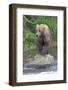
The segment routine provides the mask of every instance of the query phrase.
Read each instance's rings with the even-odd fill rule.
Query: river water
[[[35,64],[37,65],[34,64],[25,64],[24,67],[23,74],[27,74],[25,75],[31,74],[35,74],[47,72],[52,72],[50,71],[55,72],[57,71],[57,60],[55,60],[54,63],[45,65],[46,64],[40,65]]]

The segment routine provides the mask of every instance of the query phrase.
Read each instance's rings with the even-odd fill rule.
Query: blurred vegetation
[[[36,47],[36,35],[35,28],[36,24],[47,24],[49,26],[51,34],[51,45],[50,52],[52,55],[53,53],[55,57],[56,56],[57,50],[57,17],[55,16],[38,16],[28,15],[24,15],[23,18],[23,37],[24,49],[23,53],[24,51],[24,59],[27,58],[25,59],[32,57],[37,53],[38,53]]]

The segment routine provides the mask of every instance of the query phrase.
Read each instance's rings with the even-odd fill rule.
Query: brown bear
[[[36,26],[36,30],[37,42],[37,47],[39,51],[40,54],[44,55],[48,54],[49,49],[51,45],[51,35],[50,30],[48,26],[49,25],[43,24],[39,24],[41,25],[37,24]]]

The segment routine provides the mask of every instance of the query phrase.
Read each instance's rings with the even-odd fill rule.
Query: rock
[[[44,56],[43,56],[39,54],[38,53],[35,57],[34,55],[34,60],[30,61],[29,64],[41,65],[50,64],[54,63],[54,57],[52,55],[48,54]]]

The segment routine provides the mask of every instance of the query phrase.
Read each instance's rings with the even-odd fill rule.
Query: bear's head
[[[36,27],[36,36],[38,36],[38,37],[44,34],[49,32],[49,28],[48,25],[44,24],[39,24],[41,25],[37,24]]]

